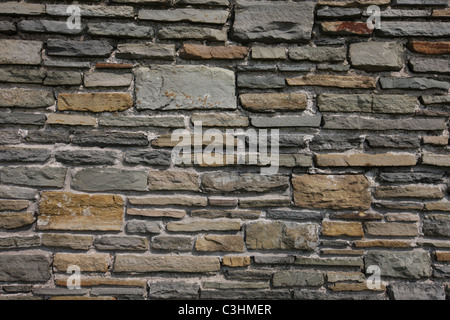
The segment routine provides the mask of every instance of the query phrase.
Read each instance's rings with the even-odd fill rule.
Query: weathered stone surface
[[[414,237],[419,235],[418,229],[418,225],[415,223],[402,223],[398,222],[394,223],[370,222],[366,222],[365,226],[367,234],[373,236],[387,236],[410,237]]]
[[[362,36],[367,35],[371,35],[374,31],[368,27],[366,22],[340,21],[332,22],[321,22],[321,28],[324,33],[334,35],[360,35]]]
[[[203,219],[205,220],[197,220],[190,222],[169,222],[166,227],[168,231],[173,232],[190,232],[213,231],[239,231],[241,228],[241,221],[236,219],[215,219],[209,220]]]
[[[196,283],[179,282],[171,281],[161,281],[159,282],[150,282],[149,285],[150,289],[149,294],[149,299],[184,299],[188,300],[193,299],[197,299],[200,291],[200,286]]]
[[[420,148],[420,140],[418,137],[414,136],[380,135],[373,135],[365,137],[370,148],[392,148],[401,149]]]
[[[33,33],[55,33],[60,34],[75,35],[79,34],[83,32],[83,28],[77,29],[71,29],[67,28],[67,25],[65,21],[40,20],[23,20],[18,23],[18,27],[20,31],[24,32]]]
[[[194,210],[190,213],[192,217],[206,218],[209,219],[221,218],[242,219],[258,219],[261,215],[263,211],[257,210],[234,210],[236,209],[230,210],[222,210],[224,209],[216,210],[203,209],[201,210]],[[247,207],[244,205],[243,207],[241,204],[241,208]]]
[[[421,283],[390,283],[389,290],[389,294],[393,300],[445,300],[445,292],[443,286],[439,284]]]
[[[357,267],[362,267],[364,264],[362,257],[358,257],[326,258],[308,257],[296,256],[295,261],[295,265],[316,266],[346,266],[348,267],[352,266]]]
[[[448,82],[436,80],[435,79],[427,78],[412,77],[408,78],[393,78],[381,77],[380,80],[381,87],[384,89],[401,89],[420,90],[437,89],[446,90],[446,91],[450,88],[450,84]]]
[[[158,44],[150,42],[145,43],[132,43],[118,44],[117,48],[116,57],[123,59],[148,59],[173,60],[175,55],[175,45],[171,44]]]
[[[447,37],[450,33],[450,23],[444,22],[431,22],[409,21],[388,21],[383,23],[379,31],[383,36],[392,37],[406,37],[404,36],[413,37]]]
[[[133,78],[133,74],[124,73],[120,73],[103,72],[98,71],[94,72],[91,72],[84,75],[84,87],[128,87],[131,85]],[[118,98],[117,104],[133,104],[131,96],[127,95],[123,95],[122,99]],[[110,97],[114,97],[114,94],[110,94]],[[102,97],[102,100],[106,100],[106,97]],[[110,104],[114,105],[115,103],[111,101]],[[113,106],[117,108],[119,106]],[[121,109],[117,111],[122,111]]]
[[[22,137],[20,133],[20,131],[13,129],[1,129],[0,132],[0,145],[6,145],[17,144],[21,143],[22,139]]]
[[[313,21],[315,2],[291,3],[284,2],[278,3],[267,1],[260,1],[256,2],[248,1],[238,1],[235,11],[235,21],[233,27],[233,36],[240,41],[281,42],[298,41],[305,40],[310,38],[313,25]]]
[[[42,70],[32,69],[16,69],[7,68],[3,69],[0,69],[0,82],[20,83],[42,84],[46,76],[46,71]]]
[[[283,191],[287,189],[289,184],[287,176],[277,175],[263,176],[258,174],[229,172],[222,172],[220,173],[206,173],[202,175],[202,189],[208,192],[267,192],[280,190]]]
[[[139,150],[135,150],[133,151],[127,151],[125,154],[124,162],[132,164],[157,165],[164,166],[169,166],[171,163],[171,151]]]
[[[218,252],[216,251],[225,252],[245,252],[244,239],[242,236],[234,235],[207,235],[197,239],[195,245],[195,249],[200,252]]]
[[[285,78],[275,75],[264,75],[243,74],[239,74],[238,79],[237,85],[242,88],[257,89],[270,89],[285,88]]]
[[[0,162],[44,162],[49,159],[51,153],[50,149],[38,148],[18,148],[0,147]]]
[[[128,236],[102,236],[94,240],[94,246],[99,250],[112,250],[116,251],[120,250],[133,251],[144,251],[148,250],[149,246],[149,241],[146,237]]]
[[[263,196],[259,197],[252,197],[240,198],[239,200],[239,204],[241,208],[245,208],[266,207],[277,207],[290,206],[291,202],[291,198],[290,197],[282,196]]]
[[[289,57],[294,60],[307,60],[317,62],[322,62],[326,61],[331,62],[344,61],[347,56],[347,49],[345,46],[341,47],[332,47],[322,46],[318,47],[304,46],[300,46],[289,49]]]
[[[429,253],[423,250],[403,251],[389,251],[376,250],[368,252],[365,258],[365,264],[366,268],[371,265],[379,265],[381,272],[381,276],[414,279],[418,279],[431,276],[432,271],[431,268],[431,263]]]
[[[416,198],[437,199],[441,199],[445,196],[441,189],[437,186],[428,186],[412,185],[407,186],[383,186],[377,187],[374,196],[377,198]]]
[[[273,127],[277,128],[282,127],[319,127],[321,123],[322,116],[318,113],[314,115],[290,116],[283,116],[273,117],[257,116],[251,117],[251,123],[256,127],[269,128]]]
[[[426,236],[437,237],[450,237],[450,218],[448,215],[440,214],[431,214],[433,215],[428,215],[424,217],[423,224],[423,231]]]
[[[202,288],[205,289],[229,290],[240,289],[251,289],[255,290],[260,289],[269,289],[270,287],[268,282],[253,282],[241,281],[243,282],[235,281],[228,281],[224,282],[214,281],[204,281],[202,284]]]
[[[301,271],[284,271],[280,272],[275,272],[274,274],[273,283],[274,287],[295,287],[302,286],[300,287],[309,286],[320,286],[324,284],[324,274],[319,272]]]
[[[149,184],[148,188],[151,190],[174,190],[199,191],[198,174],[194,172],[182,171],[150,171],[149,178],[148,180]]]
[[[249,50],[247,47],[239,46],[208,46],[192,44],[184,44],[180,52],[180,56],[184,59],[192,60],[213,59],[222,59],[226,60],[243,59],[247,56]]]
[[[0,255],[0,281],[5,282],[45,282],[49,280],[51,275],[50,274],[51,259],[47,256],[42,254],[3,254]]]
[[[162,127],[181,128],[185,128],[184,120],[184,116],[147,116],[149,117],[142,116],[138,117],[134,116],[101,116],[99,119],[100,126],[113,127],[124,127],[128,128],[133,127]]]
[[[67,169],[60,167],[41,167],[43,168],[35,167],[5,167],[0,170],[2,182],[7,183],[19,185],[31,186],[38,187],[49,187],[62,188],[65,180]]]
[[[450,252],[438,251],[436,251],[436,260],[439,261],[450,262]]]
[[[330,209],[356,209],[366,210],[370,208],[371,202],[371,198],[369,190],[369,184],[367,178],[362,175],[344,175],[336,176],[314,175],[293,176],[292,182],[294,189],[294,202],[296,206],[311,208]]]
[[[0,89],[0,107],[12,107],[35,108],[41,108],[51,106],[55,100],[53,94],[50,90],[39,90],[16,88],[10,89]]]
[[[419,53],[430,55],[435,55],[446,54],[450,53],[450,41],[445,42],[445,41],[440,42],[424,41],[411,41],[408,43],[408,47],[413,51]]]
[[[91,131],[89,132],[76,132],[72,140],[73,144],[84,146],[96,146],[100,147],[111,146],[147,146],[149,143],[147,136],[145,134],[137,132],[128,132],[112,131],[108,132],[102,131]]]
[[[403,6],[401,5],[408,6],[430,6],[434,5],[439,6],[447,6],[448,2],[447,0],[394,0],[392,5]]]
[[[426,165],[437,166],[449,167],[450,165],[450,156],[447,154],[424,154],[422,159],[422,163]]]
[[[162,27],[158,32],[158,37],[161,39],[185,40],[188,39],[198,40],[215,41],[222,41],[222,42],[227,40],[227,35],[226,31],[222,29],[222,30],[203,27],[183,26],[176,26],[172,27]]]
[[[5,213],[0,213],[0,228],[5,229],[15,229],[30,225],[34,223],[35,222],[35,218],[33,213],[29,212],[3,212]]]
[[[297,249],[311,251],[318,245],[318,225],[310,223],[284,222],[254,222],[246,225],[246,244],[248,249],[253,250],[274,250],[278,249],[289,250]]]
[[[2,39],[2,46],[0,50],[0,64],[11,64],[32,65],[36,65],[41,63],[41,52],[44,44],[40,41],[13,40],[7,39]]]
[[[177,198],[170,195],[159,195],[157,196],[147,196],[142,198],[134,197],[129,197],[128,200],[132,205],[144,205],[157,206],[172,205],[195,206],[206,206],[208,202],[208,198],[201,196],[177,195]]]
[[[136,72],[136,99],[137,109],[142,110],[168,110],[191,109],[236,109],[235,86],[235,78],[233,72],[221,68],[201,66],[186,66],[157,66],[153,68],[139,68]]]
[[[320,86],[327,87],[350,88],[372,89],[376,88],[376,79],[371,77],[365,76],[349,76],[327,75],[309,75],[296,78],[289,78],[285,80],[289,86]]]
[[[126,190],[131,191],[147,191],[147,172],[139,170],[127,170],[111,168],[105,168],[101,169],[95,168],[87,168],[81,170],[74,174],[72,183],[72,187],[77,190],[88,191],[122,191]]]
[[[191,118],[191,122],[194,123],[200,121],[204,127],[246,127],[249,125],[249,121],[247,117],[243,115],[234,113],[235,114],[227,113],[219,113],[209,114],[195,113],[197,114],[192,114]]]
[[[449,144],[449,137],[443,136],[423,136],[422,139],[423,143],[426,144],[434,145],[439,146],[445,146]]]
[[[81,15],[85,17],[103,17],[118,18],[123,17],[134,18],[134,11],[133,7],[129,6],[115,6],[93,5],[78,5],[81,10]],[[46,7],[46,14],[54,16],[71,16],[67,13],[68,5],[60,5],[48,4]]]
[[[417,161],[414,154],[401,154],[387,153],[385,154],[378,154],[374,155],[368,154],[322,154],[316,155],[316,164],[319,166],[337,167],[356,166],[366,166],[370,167],[375,166],[385,166],[389,167],[396,166],[412,166],[416,165]]]
[[[38,230],[81,230],[104,231],[120,231],[122,227],[123,211],[123,207],[124,203],[122,198],[118,196],[108,195],[94,195],[76,194],[64,192],[43,192],[39,204],[39,212],[37,226]]]
[[[322,135],[317,135],[310,141],[309,146],[311,150],[316,151],[339,150],[344,150],[357,149],[361,144],[361,138],[358,136],[349,135],[333,134],[334,135],[320,134]]]
[[[159,223],[154,221],[133,220],[129,220],[126,225],[126,231],[129,233],[144,233],[159,234],[161,231],[161,227]],[[136,242],[142,250],[144,250],[148,249],[148,245],[147,241],[139,240],[139,243],[137,240]],[[118,237],[116,242],[120,242],[122,238]],[[132,242],[129,244],[131,245],[134,243]],[[116,244],[120,245],[122,244],[118,243]],[[126,250],[126,248],[123,249]]]
[[[119,157],[119,153],[112,151],[97,150],[57,150],[55,154],[55,159],[60,162],[67,164],[74,165],[94,165],[96,164],[113,165],[118,157]]]
[[[298,111],[305,110],[307,106],[307,98],[306,94],[299,94],[291,93],[293,94],[273,93],[266,93],[264,94],[241,94],[239,97],[241,103],[244,108],[251,111],[260,112],[292,111]]]
[[[1,112],[0,115],[0,124],[26,125],[34,125],[36,126],[45,124],[46,118],[45,114],[22,113],[17,112],[11,113]]]
[[[76,41],[69,41],[57,39],[49,39],[47,42],[47,54],[51,56],[61,56],[80,57],[84,56],[89,57],[105,57],[109,56],[113,48],[109,43],[105,41],[96,40],[82,41],[84,42]]]
[[[101,22],[96,23],[88,23],[88,34],[95,36],[115,37],[140,38],[150,38],[154,37],[155,33],[153,28],[148,26],[144,26],[133,23],[123,23]]]
[[[320,111],[327,112],[372,112],[372,104],[373,96],[368,94],[361,94],[357,95],[349,94],[321,94],[318,98],[317,103]]]
[[[186,236],[177,236],[171,235],[169,236],[157,236],[152,238],[151,248],[158,250],[166,250],[172,252],[180,252],[191,251],[193,248],[193,238]]]
[[[77,86],[81,85],[82,81],[82,74],[78,71],[47,71],[46,77],[43,82],[44,85],[51,86]]]
[[[30,15],[32,16],[44,14],[46,10],[45,5],[41,4],[23,3],[15,1],[10,1],[2,3],[2,9],[1,7],[0,12],[1,14],[12,15],[26,15],[24,16]]]
[[[113,112],[126,110],[132,107],[133,103],[133,99],[129,94],[123,93],[62,93],[58,95],[58,111],[79,111],[102,112]]]
[[[286,290],[238,290],[201,290],[200,295],[201,299],[210,300],[286,300],[291,299],[291,295],[290,291]]]
[[[396,42],[378,42],[375,41],[371,42],[367,42],[351,44],[349,51],[351,63],[354,68],[369,71],[388,71],[392,70],[396,71],[401,70],[404,64],[403,55],[403,44]]]
[[[96,123],[96,119],[92,117],[88,116],[71,115],[65,114],[48,114],[46,123],[50,125],[59,125],[82,126],[94,126]]]
[[[184,272],[188,273],[211,272],[215,272],[220,270],[220,262],[219,258],[213,257],[187,256],[175,256],[171,255],[167,256],[160,256],[154,255],[150,256],[136,255],[118,254],[116,257],[113,271],[118,273],[125,272]]]
[[[172,218],[181,219],[186,215],[186,211],[185,210],[175,209],[136,209],[130,208],[126,211],[128,215],[136,216],[151,217],[159,217]]]
[[[143,20],[148,20],[166,22],[187,22],[196,23],[219,24],[224,24],[228,17],[230,11],[224,10],[209,10],[201,9],[185,8],[180,9],[168,10],[149,10],[143,9],[139,11],[138,19]]]
[[[323,217],[323,214],[315,212],[298,210],[286,209],[270,209],[266,211],[266,217],[270,219],[277,220],[316,220],[321,221]]]
[[[250,265],[250,257],[240,256],[224,256],[222,260],[222,264],[223,266],[232,267],[245,267]]]
[[[58,272],[66,273],[68,267],[72,265],[77,265],[82,272],[108,272],[108,260],[110,259],[110,255],[105,253],[82,254],[62,253],[56,253],[54,257],[53,267],[57,273]]]
[[[76,250],[82,250],[86,251],[89,250],[93,242],[93,235],[80,235],[62,234],[54,233],[56,234],[48,233],[44,233],[42,236],[42,245],[44,246],[58,248],[66,248]]]
[[[0,198],[15,199],[34,199],[37,193],[36,190],[28,188],[12,186],[8,186],[0,185]]]
[[[373,95],[373,113],[400,114],[413,114],[418,103],[417,98],[412,96],[402,95]]]
[[[277,47],[257,46],[253,46],[252,49],[252,58],[255,59],[269,60],[286,59],[286,48],[282,47]]]
[[[26,200],[0,200],[0,211],[19,211],[27,209],[29,206],[29,202]]]
[[[427,202],[425,205],[425,210],[430,211],[443,211],[450,212],[450,201],[444,201],[440,202]]]
[[[360,237],[364,236],[364,233],[361,222],[349,222],[331,221],[327,221],[323,220],[322,223],[322,235],[329,236],[343,236]]]
[[[414,72],[435,73],[450,73],[450,69],[449,60],[443,59],[418,58],[412,58],[409,62],[411,67]]]
[[[361,10],[358,8],[338,8],[332,7],[330,8],[322,8],[317,10],[317,17],[322,18],[332,18],[330,19],[339,18],[357,18],[361,17]]]
[[[395,240],[359,240],[354,242],[354,246],[357,248],[367,248],[376,247],[395,248],[411,248],[415,246],[413,242],[409,241]]]
[[[32,235],[30,236],[18,236],[4,237],[0,238],[0,249],[11,249],[28,248],[39,247],[41,244],[41,239],[39,235]],[[13,292],[15,291],[12,287],[10,291],[5,289],[3,286],[3,290],[9,292]],[[17,289],[18,293],[19,292],[23,290]]]
[[[435,183],[433,184],[442,183],[444,176],[442,173],[430,172],[383,172],[379,174],[379,179],[384,182],[392,183],[396,183],[400,182],[405,183]]]

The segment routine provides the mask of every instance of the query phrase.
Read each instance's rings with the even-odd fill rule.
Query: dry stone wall
[[[450,256],[449,133],[450,99],[450,12],[448,0],[328,0],[306,1],[197,0],[136,0],[36,1],[1,1],[0,7],[0,299],[442,299],[449,298]],[[278,171],[267,174],[268,161],[260,155],[254,162],[248,153],[240,163],[227,147],[241,141],[247,147],[253,142],[241,134],[253,129],[259,137],[279,131],[279,149],[271,139],[272,156],[279,150]],[[376,28],[367,23],[371,4],[382,10]],[[181,145],[187,150],[181,162],[175,161],[172,151]],[[77,274],[82,281],[73,288]],[[198,134],[199,123],[205,135]]]

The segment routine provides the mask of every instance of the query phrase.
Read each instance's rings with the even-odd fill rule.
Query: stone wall
[[[76,28],[77,17],[66,13],[71,1],[29,1],[0,3],[0,299],[332,299],[444,299],[449,297],[450,257],[449,135],[450,13],[447,0],[344,0],[290,1],[166,0],[80,0],[81,28]],[[227,139],[215,139],[215,156],[228,157],[219,153],[221,145],[234,140],[225,129],[279,130],[279,170],[274,174],[260,174],[265,160],[221,163],[201,162],[175,164],[170,152],[177,143],[171,134],[182,128],[194,134],[194,122],[201,122],[204,130],[215,128]],[[368,28],[368,5],[381,7],[381,28]],[[71,265],[81,272],[81,288],[69,289],[66,284],[76,284]],[[382,283],[375,287],[366,284],[374,271],[378,267]]]

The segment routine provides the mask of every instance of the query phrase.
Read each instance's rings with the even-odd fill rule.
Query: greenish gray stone
[[[235,20],[233,26],[233,37],[242,42],[254,41],[265,42],[284,42],[308,40],[311,38],[311,34],[314,21],[314,16],[315,2],[282,2],[260,1],[246,1],[238,0],[235,11]]]
[[[418,103],[417,97],[405,95],[373,95],[373,113],[400,114],[414,114],[415,108]]]
[[[82,74],[78,71],[48,71],[47,74],[46,78],[44,80],[44,85],[54,86],[61,85],[66,85],[77,86],[81,85],[82,81]]]
[[[13,199],[34,199],[37,194],[37,191],[33,189],[21,187],[0,185],[0,198]]]
[[[51,149],[35,148],[14,148],[2,147],[0,150],[0,162],[43,162],[49,159],[51,155]]]
[[[64,184],[65,179],[67,170],[66,168],[58,167],[5,167],[0,170],[2,182],[11,184],[28,186],[39,187],[47,187],[62,188]]]
[[[397,71],[402,69],[404,64],[403,53],[404,49],[402,44],[397,42],[382,42],[375,41],[371,42],[367,42],[355,43],[350,45],[349,54],[352,66],[353,68],[369,71]]]
[[[275,272],[273,278],[273,287],[295,287],[302,286],[300,287],[307,286],[322,286],[325,282],[324,278],[324,273],[313,271],[302,271],[293,270],[287,271]]]
[[[431,96],[422,96],[423,103],[426,105],[435,104],[444,104],[449,105],[450,103],[450,95],[441,96],[433,95]]]
[[[317,101],[317,104],[320,110],[324,112],[372,112],[372,95],[368,94],[320,94]]]
[[[414,72],[423,73],[450,73],[450,60],[446,59],[420,58],[410,58],[410,64]]]
[[[101,169],[97,168],[87,168],[79,171],[74,175],[72,185],[74,189],[82,191],[90,191],[94,192],[101,191],[147,191],[147,178],[148,174],[146,171],[128,170],[109,168],[105,168]]]
[[[146,293],[146,288],[120,287],[109,287],[111,288],[103,287],[95,287],[89,292],[93,296],[112,296],[120,300],[144,300],[144,296]]]
[[[166,22],[187,22],[196,23],[219,24],[223,24],[226,22],[229,15],[229,11],[225,10],[208,10],[204,9],[182,8],[171,10],[155,10],[153,9],[149,10],[145,9],[140,10],[138,15],[138,19],[143,20],[148,20]]]
[[[381,87],[384,89],[398,89],[421,90],[435,89],[448,90],[450,87],[450,83],[445,81],[436,80],[434,79],[413,77],[409,78],[391,78],[381,77],[380,80]]]
[[[318,47],[304,46],[299,47],[294,47],[289,50],[289,57],[294,60],[307,60],[317,62],[322,62],[326,61],[331,62],[344,61],[347,56],[347,49],[345,46],[341,47],[334,47],[322,46]]]
[[[161,231],[161,227],[159,223],[155,221],[132,220],[131,220],[127,222],[126,226],[126,230],[128,233],[159,234]]]
[[[12,107],[35,108],[41,108],[50,106],[54,104],[55,101],[52,90],[37,90],[33,89],[13,88],[8,89],[0,89],[0,107]]]
[[[163,44],[147,42],[148,43],[132,43],[118,44],[117,48],[116,57],[123,59],[152,59],[169,60],[173,60],[175,56],[175,45],[171,44]]]
[[[45,282],[49,280],[51,276],[50,271],[51,262],[49,257],[41,254],[8,254],[2,253],[0,256],[0,281],[5,282]]]
[[[35,114],[31,113],[13,112],[15,113],[0,112],[0,124],[4,124],[25,125],[44,125],[46,121],[46,117],[45,114]]]
[[[365,258],[365,269],[372,265],[378,265],[381,271],[381,276],[411,279],[419,279],[423,277],[429,277],[432,275],[431,262],[429,253],[423,250],[403,251],[395,251],[376,250],[368,252]]]
[[[265,255],[261,256],[254,256],[254,260],[255,264],[282,264],[280,265],[294,264],[295,258],[294,256],[280,256],[272,255],[270,256]]]
[[[259,116],[251,117],[251,122],[253,126],[258,127],[269,128],[276,127],[274,128],[287,127],[320,127],[322,117],[319,113],[315,115],[293,116],[266,117]]]
[[[273,271],[269,270],[227,270],[226,272],[226,276],[228,279],[249,280],[269,280],[271,279],[273,275]]]
[[[416,136],[396,135],[371,135],[366,137],[366,140],[370,148],[392,148],[401,149],[420,148],[420,138]]]
[[[155,33],[152,27],[137,25],[134,23],[124,23],[102,22],[96,23],[89,23],[87,32],[91,35],[96,36],[114,37],[139,38],[150,38],[154,37]]]
[[[94,246],[99,250],[123,250],[140,251],[144,251],[148,249],[149,244],[148,239],[144,237],[130,236],[102,236],[94,240]]]
[[[272,75],[263,75],[265,76],[260,75],[244,74],[239,74],[238,79],[237,85],[242,88],[259,89],[284,88],[286,85],[285,80],[283,77]]]
[[[171,235],[169,236],[157,236],[152,238],[151,248],[158,250],[166,250],[172,252],[182,252],[191,251],[193,248],[193,238],[188,236],[175,236]]]
[[[58,288],[33,288],[33,294],[37,296],[51,296],[49,297],[58,296],[84,296],[88,294],[89,293],[89,289],[80,289]]]
[[[23,83],[42,84],[46,76],[46,71],[42,70],[30,69],[0,69],[0,81],[2,82],[19,83]]]
[[[163,40],[169,40],[167,39],[177,40],[181,40],[190,39],[195,40],[218,41],[227,41],[227,34],[225,30],[219,29],[215,29],[203,27],[185,26],[174,26],[172,27],[162,27],[158,32],[158,37]]]
[[[450,215],[434,214],[425,216],[423,223],[423,231],[426,236],[437,237],[450,237]]]
[[[66,143],[66,144],[70,142],[70,132],[65,130],[61,130],[55,129],[57,130],[28,130],[27,134],[24,140],[29,143],[51,144],[62,143]]]
[[[176,66],[161,65],[150,68],[143,67],[136,70],[136,106],[138,110],[171,110],[194,109],[236,109],[237,105],[235,90],[235,77],[233,72],[222,68],[190,65]]]
[[[30,236],[23,236],[1,237],[0,240],[0,249],[11,249],[26,248],[39,247],[41,244],[41,239],[39,235],[32,235]]]
[[[84,86],[89,88],[90,87],[129,87],[131,84],[134,76],[130,73],[117,73],[96,71],[94,72],[89,72],[84,75]]]
[[[55,153],[55,159],[59,162],[71,165],[95,165],[93,164],[113,165],[118,158],[120,153],[114,151],[94,150],[57,150]]]
[[[197,283],[181,282],[171,281],[160,281],[156,282],[149,282],[149,298],[152,299],[198,299],[200,287]]]

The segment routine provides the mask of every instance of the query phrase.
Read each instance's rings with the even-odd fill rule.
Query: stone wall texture
[[[382,299],[450,299],[450,155],[449,151],[450,83],[450,10],[448,0],[326,0],[306,1],[194,0],[79,0],[81,28],[70,28],[77,20],[67,10],[72,1],[1,1],[0,6],[0,299]],[[196,122],[202,122],[203,130],[216,129],[227,139],[213,141],[217,147],[237,138],[226,134],[227,129],[279,130],[279,170],[274,174],[262,174],[265,160],[216,163],[210,162],[174,163],[172,132],[184,128],[190,138]],[[381,28],[368,28],[369,5],[381,8]],[[81,273],[80,289],[66,287],[72,281],[71,266],[77,266]],[[379,268],[382,283],[377,287],[367,286],[374,265]],[[202,153],[184,155],[194,160]],[[213,156],[228,157],[218,152]]]

